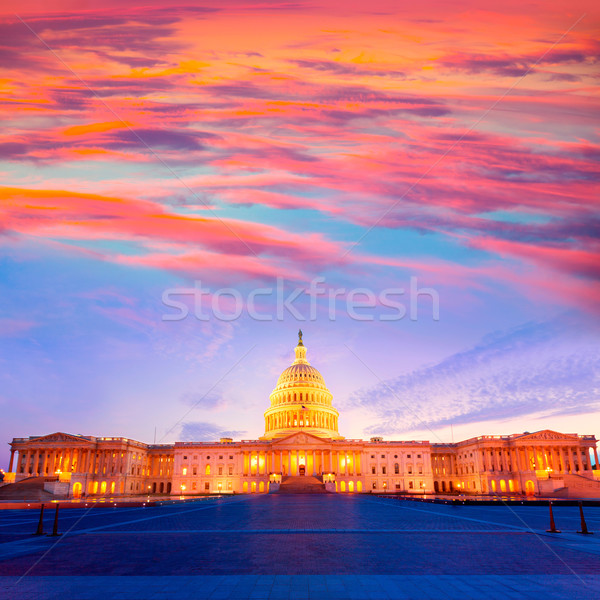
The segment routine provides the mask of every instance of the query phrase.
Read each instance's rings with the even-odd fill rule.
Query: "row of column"
[[[287,411],[267,416],[265,419],[265,430],[268,431],[281,428],[288,428],[304,426],[307,427],[319,427],[329,429],[337,430],[338,425],[336,416],[322,411],[302,410],[297,411]]]
[[[64,472],[88,473],[93,474],[97,473],[101,474],[122,473],[127,471],[129,452],[124,452],[117,450],[105,450],[74,448],[68,449],[30,449],[19,451],[19,457],[17,461],[17,473],[43,475],[47,474],[52,475],[59,471]],[[9,466],[9,472],[12,472],[16,450],[11,450]]]
[[[456,457],[452,454],[448,453],[450,454],[438,455],[436,454],[432,455],[432,466],[434,469],[437,468],[437,473],[433,472],[437,475],[448,476],[458,474],[457,461]]]
[[[173,462],[170,454],[160,454],[156,455],[148,455],[148,470],[147,472],[150,477],[167,477],[171,475]]]
[[[327,404],[327,399],[326,395],[318,392],[284,392],[280,392],[277,398],[278,404],[304,402],[312,404]]]
[[[481,457],[484,471],[518,471],[551,470],[559,472],[570,472],[591,470],[591,464],[588,455],[585,463],[582,457],[583,448],[579,446],[526,446],[511,448],[488,448],[481,450]],[[598,457],[596,448],[594,448],[595,464],[598,465]]]
[[[271,473],[294,474],[298,474],[300,466],[304,464],[307,474],[331,472],[335,472],[341,475],[361,475],[361,451],[310,450],[275,450],[271,451],[243,451],[243,475],[266,475]]]

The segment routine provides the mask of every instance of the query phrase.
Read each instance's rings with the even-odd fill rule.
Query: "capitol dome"
[[[338,432],[338,412],[332,405],[332,395],[328,389],[321,373],[306,360],[306,348],[303,343],[301,330],[299,333],[299,339],[295,351],[295,361],[282,372],[270,397],[271,406],[265,413],[265,435],[260,439],[269,439],[286,436],[301,430],[323,438],[343,439]]]

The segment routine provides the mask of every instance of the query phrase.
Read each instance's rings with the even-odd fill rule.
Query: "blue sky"
[[[0,24],[0,110],[4,124],[0,144],[0,441],[59,430],[90,435],[121,435],[148,442],[187,439],[256,438],[263,432],[263,414],[279,373],[291,362],[298,328],[303,328],[311,362],[321,370],[340,410],[340,430],[345,436],[440,440],[547,428],[585,434],[600,433],[598,381],[600,222],[597,199],[598,149],[597,110],[598,10],[585,2],[483,4],[469,0],[452,6],[437,1],[400,11],[395,2],[376,0],[374,7],[351,1],[342,5],[207,2],[204,10],[183,4],[165,11],[160,2],[88,2],[84,11],[68,2],[23,7],[9,0]],[[284,294],[309,291],[317,279],[323,290],[312,319],[307,294],[294,303],[304,320],[278,305],[276,292],[255,297],[261,320],[250,316],[253,294],[283,282]],[[432,290],[439,301],[439,319],[427,294],[419,297],[411,319],[410,282]],[[183,301],[190,314],[183,320],[169,320],[176,309],[163,303],[165,296]],[[200,305],[206,320],[195,318],[191,289],[208,289]],[[239,319],[216,318],[215,308],[230,316],[235,295],[241,299]],[[405,318],[389,320],[391,313],[390,300],[406,304]],[[351,297],[373,305],[348,312]]]

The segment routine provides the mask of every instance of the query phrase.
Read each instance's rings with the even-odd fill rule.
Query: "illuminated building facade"
[[[320,372],[306,360],[307,351],[300,332],[294,362],[279,377],[265,414],[265,434],[257,440],[234,441],[224,437],[218,442],[180,442],[164,445],[153,445],[117,437],[92,437],[61,433],[12,439],[9,469],[4,482],[11,483],[33,476],[47,477],[46,489],[73,497],[142,494],[190,495],[212,493],[267,493],[295,489],[299,491],[425,493],[521,494],[554,496],[600,497],[600,476],[595,437],[560,433],[550,430],[506,436],[483,436],[452,444],[441,444],[424,441],[387,441],[376,437],[366,440],[345,438],[338,433],[338,412],[332,405],[333,398]]]

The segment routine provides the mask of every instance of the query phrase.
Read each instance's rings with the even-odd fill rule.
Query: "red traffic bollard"
[[[38,536],[39,536],[44,534],[43,529],[43,520],[44,508],[44,504],[42,503],[40,508],[40,512],[39,521],[36,533],[32,534]]]
[[[581,530],[576,533],[587,535],[592,534],[594,533],[589,531],[588,531],[586,522],[584,516],[583,510],[582,501],[578,501],[580,514],[581,524]]]
[[[549,501],[550,524],[550,529],[546,530],[547,532],[556,533],[560,533],[561,531],[556,529],[554,518],[553,514],[552,501]]]
[[[58,533],[58,521],[59,505],[57,502],[56,506],[54,518],[53,529],[53,533],[48,535],[50,535],[50,537],[56,537],[61,535],[63,535]]]

